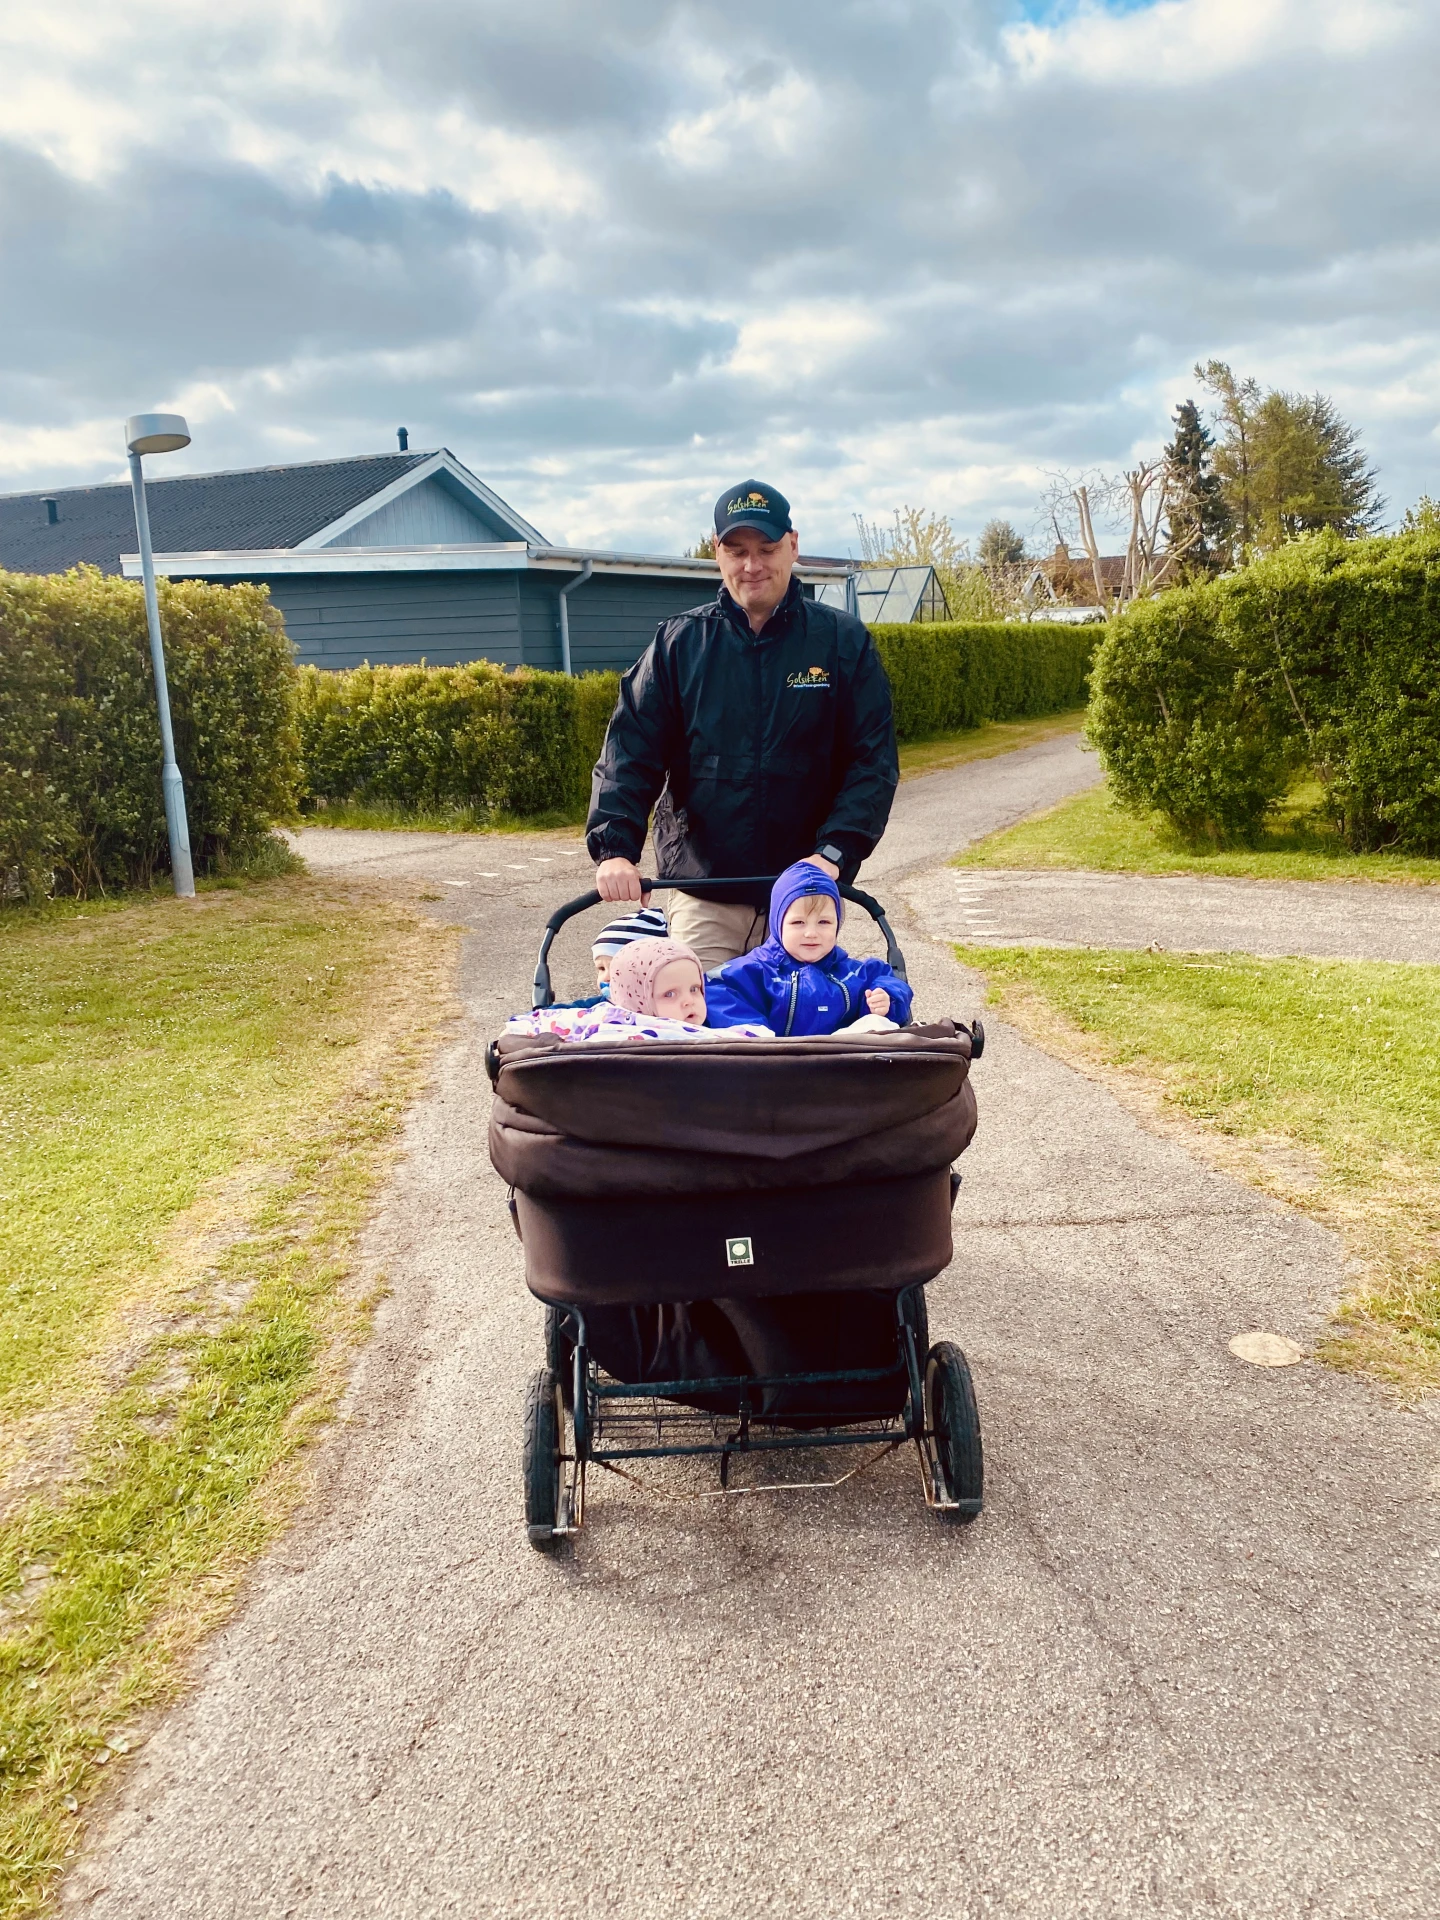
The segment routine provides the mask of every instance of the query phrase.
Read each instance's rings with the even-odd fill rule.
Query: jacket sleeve
[[[651,645],[622,679],[617,705],[608,726],[600,757],[593,770],[590,807],[586,825],[586,846],[595,864],[613,856],[638,862],[644,847],[651,811],[665,783],[674,731],[673,703],[669,696],[661,643],[663,624]]]
[[[885,830],[898,781],[898,761],[889,683],[870,634],[862,629],[864,639],[853,669],[843,684],[840,748],[846,759],[846,771],[817,841],[817,847],[832,842],[847,856],[841,873],[848,880],[878,842]]]
[[[856,1018],[868,1011],[864,1001],[864,993],[876,989],[884,990],[890,997],[891,1004],[887,1016],[903,1026],[910,1023],[914,997],[912,987],[892,971],[885,961],[878,958],[868,958],[861,963]]]
[[[753,1023],[774,1026],[761,968],[744,957],[728,962],[704,979],[707,1013],[706,1023],[711,1029]]]

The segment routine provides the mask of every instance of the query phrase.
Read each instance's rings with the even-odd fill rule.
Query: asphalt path
[[[1252,1327],[1310,1342],[1343,1280],[1334,1238],[1144,1130],[1110,1095],[996,1023],[976,1077],[982,1117],[956,1213],[956,1260],[931,1290],[931,1330],[967,1348],[986,1429],[987,1510],[971,1529],[950,1529],[925,1512],[913,1463],[900,1454],[835,1492],[662,1503],[620,1482],[595,1486],[584,1535],[552,1560],[531,1551],[519,1520],[522,1394],[540,1355],[540,1318],[485,1150],[484,1039],[526,994],[538,924],[586,869],[564,837],[306,835],[308,858],[426,882],[471,930],[461,968],[467,1017],[408,1124],[408,1153],[364,1250],[391,1288],[302,1518],[258,1569],[235,1619],[211,1641],[192,1693],[132,1760],[63,1895],[67,1912],[203,1920],[352,1916],[625,1916],[627,1920],[953,1916],[1230,1916],[1429,1920],[1439,1909],[1440,1423],[1310,1362],[1273,1370],[1243,1365],[1226,1343]],[[905,788],[883,854],[923,1011],[972,1013],[978,986],[908,919],[903,896],[945,839],[957,846],[1033,781],[1038,806],[1085,771],[1073,749],[976,764]],[[698,1466],[662,1482],[672,1496],[712,1484]],[[578,937],[563,966],[582,977]]]
[[[1177,950],[1440,964],[1440,887],[1348,882],[1286,882],[1056,870],[1027,871],[968,868],[930,870],[908,896],[931,936],[995,944],[1057,945],[1141,949],[1154,945]]]

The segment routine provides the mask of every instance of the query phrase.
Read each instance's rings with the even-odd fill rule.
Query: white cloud
[[[1270,383],[1330,391],[1361,431],[1397,509],[1434,481],[1440,366],[1436,8],[1397,0],[1171,0],[1117,14],[1087,3],[1047,25],[1014,25],[1005,0],[794,0],[773,19],[698,0],[531,0],[231,0],[221,13],[197,0],[55,1],[0,14],[0,329],[0,485],[27,486],[113,474],[121,419],[166,395],[194,417],[191,469],[387,448],[402,421],[417,445],[447,443],[552,535],[644,546],[693,544],[719,487],[752,470],[785,485],[815,546],[845,545],[854,515],[920,502],[973,529],[994,510],[1027,526],[1047,470],[1117,463],[1160,440],[1195,359],[1216,352]]]

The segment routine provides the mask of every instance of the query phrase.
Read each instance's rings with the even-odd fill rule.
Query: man
[[[899,777],[889,686],[868,632],[858,618],[806,599],[793,575],[799,546],[784,496],[755,479],[723,493],[715,507],[715,541],[722,582],[716,601],[662,623],[653,642],[625,677],[593,780],[586,839],[604,901],[640,901],[639,861],[652,809],[658,870],[663,878],[773,876],[798,860],[809,859],[831,876],[848,882],[883,834]],[[667,888],[664,900],[673,936],[693,947],[707,971],[759,944],[766,936],[767,889],[743,886],[704,898]]]

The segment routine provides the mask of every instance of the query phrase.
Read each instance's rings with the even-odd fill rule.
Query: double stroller
[[[680,1456],[717,1457],[720,1494],[778,1489],[730,1483],[737,1455],[868,1447],[868,1456],[836,1480],[780,1480],[778,1487],[834,1486],[907,1443],[915,1445],[927,1505],[946,1518],[967,1523],[982,1510],[983,1466],[979,1421],[966,1357],[948,1340],[930,1346],[924,1288],[952,1259],[951,1212],[961,1179],[952,1169],[977,1124],[969,1064],[983,1052],[983,1028],[945,1020],[877,1035],[598,1046],[566,1043],[551,1035],[502,1037],[485,1052],[495,1097],[488,1144],[524,1248],[527,1284],[545,1308],[545,1363],[529,1387],[522,1476],[528,1540],[543,1551],[582,1527],[589,1467],[636,1480],[633,1464]],[[559,928],[600,901],[593,891],[563,905],[548,921],[535,978],[534,1005],[554,1004],[548,957]],[[869,911],[885,938],[889,965],[904,977],[904,962],[879,903],[848,885],[842,895]]]

